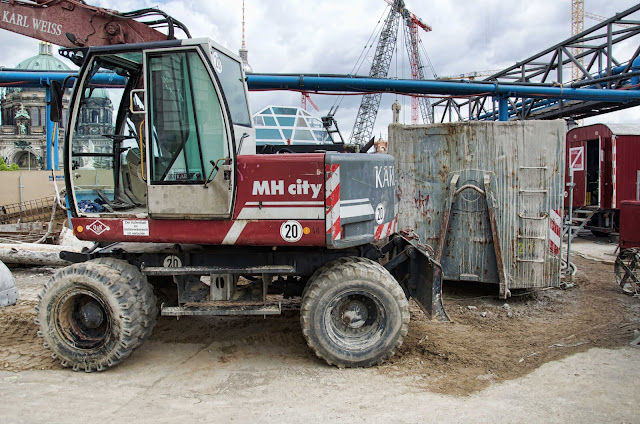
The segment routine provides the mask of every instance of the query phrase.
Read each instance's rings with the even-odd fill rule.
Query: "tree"
[[[9,166],[7,166],[5,161],[1,156],[0,159],[0,171],[16,171],[20,169],[18,165],[16,164],[15,163]]]

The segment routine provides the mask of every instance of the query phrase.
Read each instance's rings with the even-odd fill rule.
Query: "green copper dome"
[[[68,71],[70,69],[64,62],[57,58],[53,57],[51,50],[51,44],[43,42],[40,43],[40,51],[38,55],[29,58],[19,63],[16,67],[18,69],[46,71]]]
[[[110,99],[110,98],[106,89],[104,88],[98,87],[100,88],[94,88],[90,96],[89,96],[88,92],[86,92],[86,96],[87,98],[96,99]]]

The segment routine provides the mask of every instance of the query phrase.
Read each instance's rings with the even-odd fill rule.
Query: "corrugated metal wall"
[[[508,296],[508,289],[558,286],[560,273],[560,236],[562,209],[566,127],[563,121],[474,122],[413,126],[393,125],[389,126],[390,152],[398,161],[399,229],[413,228],[423,242],[432,246],[436,252],[443,230],[444,238],[441,248],[441,259],[446,279],[501,283],[501,294]],[[497,256],[492,229],[491,211],[500,248]],[[440,228],[448,218],[446,229]]]

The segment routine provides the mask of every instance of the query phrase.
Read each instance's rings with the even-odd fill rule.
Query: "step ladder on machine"
[[[595,210],[591,209],[576,209],[572,211],[572,215],[570,220],[568,219],[564,221],[563,230],[563,236],[566,235],[572,241],[578,234],[585,227],[592,217],[596,212]]]

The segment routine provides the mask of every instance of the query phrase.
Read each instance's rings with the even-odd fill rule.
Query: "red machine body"
[[[640,201],[628,201],[621,201],[620,212],[620,220],[619,243],[620,249],[640,248]]]
[[[73,226],[76,236],[83,240],[115,242],[135,242],[184,243],[218,245],[277,245],[288,239],[281,235],[281,227],[288,221],[293,220],[300,223],[302,233],[290,239],[292,244],[303,246],[325,246],[325,202],[324,153],[312,154],[276,155],[245,155],[237,157],[237,188],[232,219],[189,220],[185,219],[83,218],[72,218]],[[125,231],[125,222],[132,228],[137,225],[142,231]]]

